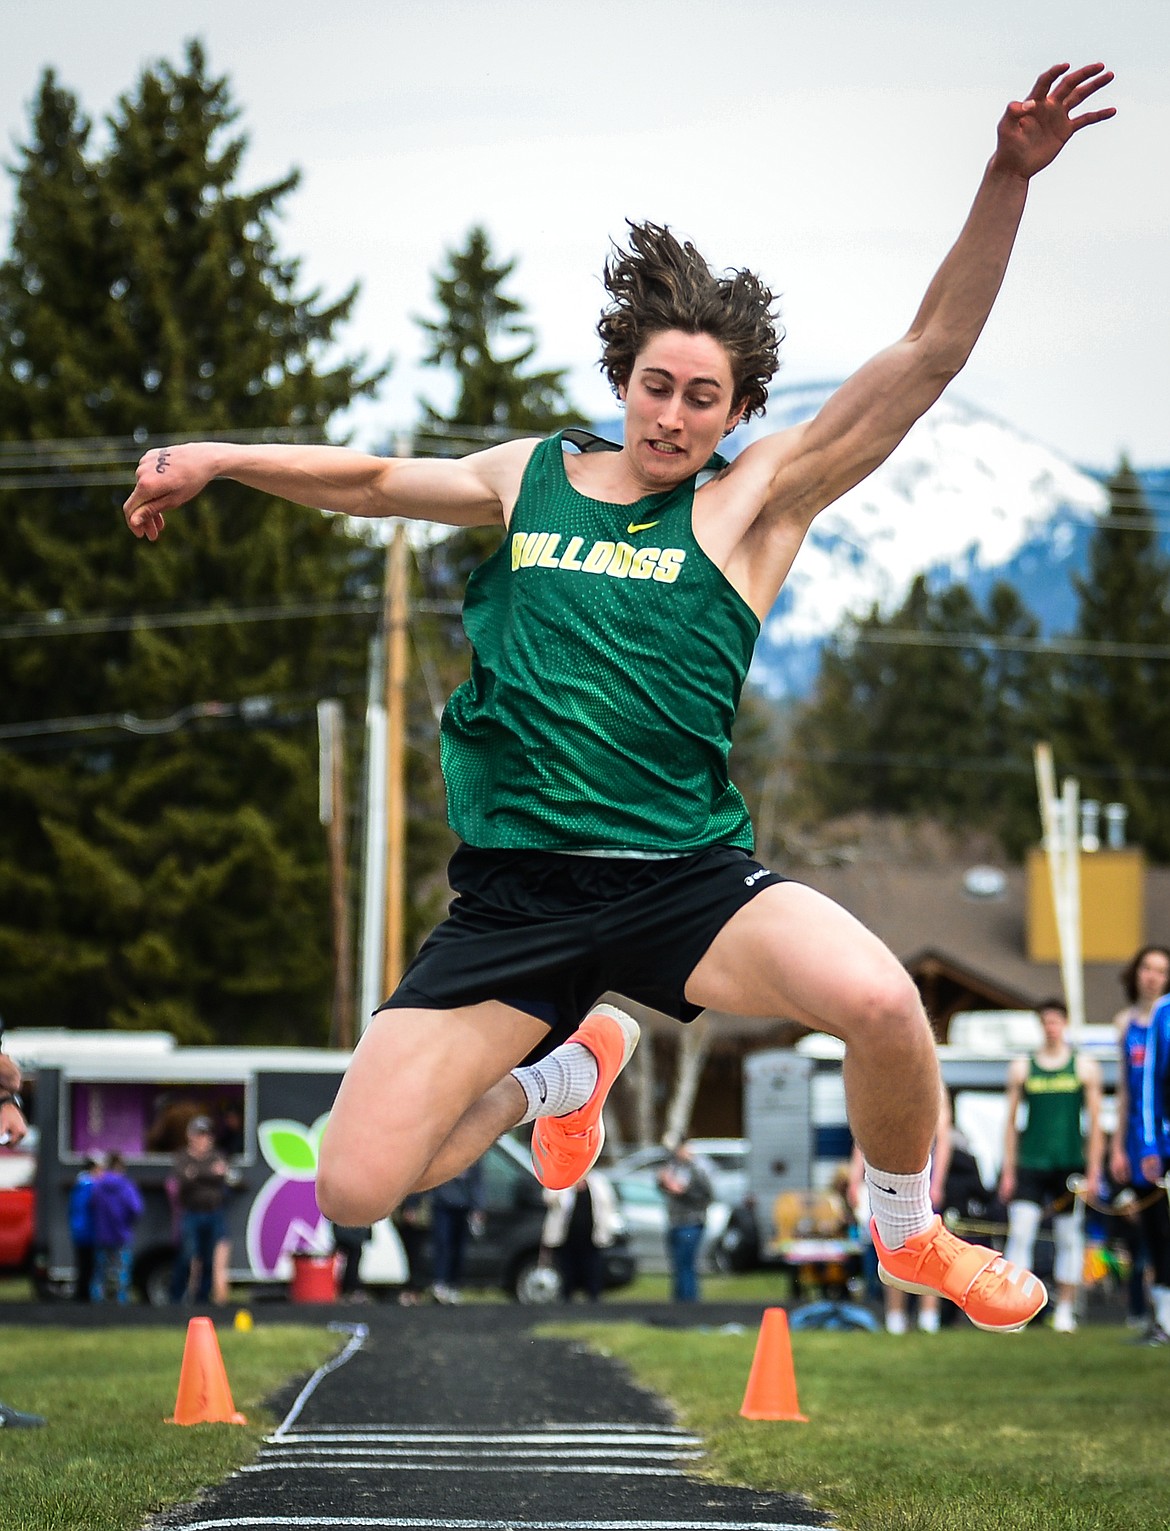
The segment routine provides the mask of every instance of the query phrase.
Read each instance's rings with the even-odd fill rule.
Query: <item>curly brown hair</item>
[[[708,335],[724,346],[732,371],[734,404],[744,404],[743,420],[765,410],[768,384],[779,366],[779,345],[784,335],[772,308],[777,299],[754,272],[732,269],[722,276],[715,275],[691,242],[680,243],[667,227],[648,222],[638,224],[628,221],[630,249],[624,250],[615,244],[604,269],[604,285],[613,300],[602,313],[597,328],[604,347],[599,365],[616,393],[629,383],[637,355],[654,335],[669,330]]]

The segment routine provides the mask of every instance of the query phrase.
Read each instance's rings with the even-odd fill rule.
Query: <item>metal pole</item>
[[[385,708],[387,725],[386,775],[386,894],[383,987],[387,996],[397,985],[403,973],[405,945],[405,748],[408,596],[407,565],[408,550],[404,523],[399,523],[389,545],[387,559],[386,598],[387,655]]]
[[[380,633],[371,641],[368,703],[367,707],[366,796],[360,992],[357,1022],[359,1034],[363,1032],[373,1011],[386,995],[383,985],[383,950],[386,873],[386,715],[384,703],[385,635]]]

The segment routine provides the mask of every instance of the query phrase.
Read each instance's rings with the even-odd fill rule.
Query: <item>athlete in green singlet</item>
[[[1077,1329],[1076,1302],[1084,1271],[1084,1201],[1075,1192],[1077,1181],[1093,1189],[1100,1183],[1104,1159],[1104,1140],[1100,1119],[1102,1077],[1098,1061],[1074,1049],[1067,1040],[1068,1012],[1062,1001],[1050,1000],[1037,1007],[1044,1041],[1033,1056],[1013,1059],[1008,1072],[1004,1156],[999,1186],[999,1197],[1008,1205],[1009,1225],[1005,1256],[1018,1264],[1029,1265],[1045,1207],[1052,1209],[1055,1252],[1053,1272],[1058,1290],[1052,1325],[1057,1332],[1072,1333]],[[1018,1121],[1021,1106],[1027,1108],[1023,1125]]]
[[[361,1037],[322,1142],[317,1199],[333,1221],[360,1226],[385,1216],[409,1193],[450,1179],[518,1122],[534,1120],[533,1157],[545,1185],[575,1184],[601,1149],[603,1099],[637,1039],[633,1021],[597,998],[613,990],[689,1021],[702,1009],[791,1018],[843,1038],[850,1125],[864,1152],[882,1280],[905,1291],[941,1290],[985,1328],[1019,1329],[1045,1302],[1042,1284],[945,1230],[929,1204],[929,1158],[941,1091],[931,1032],[910,977],[877,938],[829,900],[751,860],[751,828],[726,770],[731,724],[756,634],[774,604],[813,518],[882,462],[965,363],[999,293],[1031,181],[1079,130],[1114,113],[1080,108],[1113,77],[1098,64],[1071,71],[1063,63],[1041,74],[1027,99],[1009,104],[969,215],[905,335],[843,383],[814,419],[751,443],[729,467],[711,459],[725,434],[764,405],[778,350],[770,292],[747,270],[716,276],[692,247],[651,223],[632,225],[630,245],[607,264],[602,365],[626,409],[621,449],[565,453],[562,442],[512,441],[454,462],[381,459],[339,448],[182,445],[146,453],[124,512],[131,532],[153,542],[168,515],[219,476],[334,513],[502,527],[502,547],[469,581],[464,622],[474,650],[471,676],[443,717],[442,752],[452,822],[463,841],[450,866],[454,905]]]

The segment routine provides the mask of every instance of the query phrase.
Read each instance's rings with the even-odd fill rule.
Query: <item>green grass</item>
[[[721,1275],[703,1274],[700,1279],[701,1302],[714,1304],[723,1303],[788,1303],[791,1283],[785,1274],[776,1270],[762,1270],[757,1272]],[[605,1293],[604,1304],[671,1302],[671,1283],[668,1274],[638,1275],[630,1286]]]
[[[708,1441],[707,1472],[720,1481],[760,1489],[802,1493],[849,1531],[1165,1531],[1170,1524],[1170,1474],[1166,1466],[1170,1355],[1133,1346],[1121,1327],[1093,1325],[1068,1338],[1043,1329],[999,1338],[966,1327],[934,1336],[801,1331],[791,1338],[800,1408],[810,1423],[745,1421],[739,1415],[758,1332],[735,1334],[617,1324],[600,1332],[592,1326],[550,1328],[625,1361],[640,1382],[672,1400],[685,1424]]]
[[[164,1505],[189,1498],[254,1456],[258,1440],[275,1422],[259,1403],[292,1377],[308,1374],[339,1348],[339,1337],[321,1328],[266,1326],[261,1322],[248,1334],[216,1326],[235,1407],[247,1415],[248,1425],[172,1426],[163,1422],[174,1410],[186,1326],[162,1329],[5,1329],[0,1337],[0,1398],[14,1407],[47,1417],[46,1428],[0,1433],[0,1523],[6,1531],[131,1531]]]
[[[732,1275],[703,1274],[701,1278],[701,1295],[704,1302],[787,1302],[789,1293],[787,1277],[774,1270]],[[639,1275],[630,1286],[605,1293],[605,1302],[671,1302],[670,1277],[664,1274]],[[28,1279],[22,1277],[0,1277],[0,1303],[35,1301],[35,1294]],[[498,1288],[469,1288],[463,1290],[463,1300],[468,1303],[508,1303],[511,1299]],[[239,1302],[247,1302],[246,1291],[237,1293]]]

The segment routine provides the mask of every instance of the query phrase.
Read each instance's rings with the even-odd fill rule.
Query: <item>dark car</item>
[[[484,1157],[484,1229],[481,1235],[467,1238],[462,1283],[465,1287],[498,1287],[523,1304],[549,1302],[559,1299],[559,1281],[551,1265],[540,1262],[541,1236],[546,1210],[541,1187],[530,1167],[527,1147],[506,1136],[491,1147]],[[625,1231],[604,1254],[604,1283],[607,1290],[627,1286],[636,1276],[636,1263]]]

